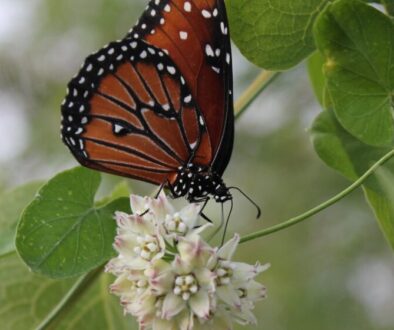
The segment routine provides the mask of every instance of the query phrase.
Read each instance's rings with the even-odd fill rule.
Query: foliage
[[[394,64],[391,58],[394,47],[393,23],[391,19],[370,6],[356,0],[349,1],[336,1],[325,9],[319,16],[314,28],[315,39],[324,59],[324,76],[327,83],[323,85],[313,78],[315,89],[320,90],[317,95],[326,95],[324,105],[328,108],[332,108],[334,112],[322,113],[316,120],[311,131],[317,153],[326,164],[339,171],[351,180],[355,180],[383,155],[393,149],[394,144],[393,129],[394,122],[393,118]],[[394,205],[393,196],[388,194],[376,177],[372,177],[364,185],[366,196],[378,219],[382,230],[394,248],[394,213],[390,205]],[[393,160],[385,166],[390,172],[394,171]],[[311,73],[316,76],[322,71],[313,70],[310,65]]]
[[[20,215],[22,211],[25,207],[33,198],[38,189],[41,184],[40,182],[33,182],[19,187],[9,192],[1,194],[0,199],[0,229],[1,227],[0,236],[0,255],[8,253],[14,250],[15,228]]]
[[[300,62],[314,50],[314,42],[312,32],[313,23],[317,15],[324,7],[328,0],[314,0],[310,1],[296,0],[291,1],[290,7],[288,0],[279,0],[275,1],[265,0],[229,0],[228,4],[231,27],[232,38],[241,51],[244,56],[257,65],[266,69],[275,70],[282,70],[290,68]]]
[[[20,255],[31,269],[54,278],[70,277],[85,273],[107,261],[114,253],[112,247],[116,226],[113,218],[115,211],[128,210],[128,198],[119,198],[99,208],[94,206],[94,197],[100,183],[100,177],[99,173],[80,167],[67,171],[56,176],[41,188],[37,196],[23,213],[17,231],[17,249]]]
[[[112,280],[108,274],[100,274],[90,279],[90,283],[85,290],[72,295],[67,306],[61,304],[63,297],[69,294],[78,279],[71,279],[59,281],[43,278],[30,272],[20,261],[17,254],[13,252],[0,257],[0,318],[2,322],[2,329],[7,330],[34,329],[41,329],[40,325],[46,320],[48,315],[52,313],[58,305],[63,306],[61,313],[57,313],[51,321],[46,323],[47,329],[85,329],[88,323],[90,329],[133,329],[131,319],[123,316],[117,298],[108,294],[108,287]]]
[[[293,1],[292,6],[288,7],[288,1],[257,1],[229,0],[229,7],[234,41],[246,57],[257,65],[266,69],[281,70],[291,67],[303,60],[317,47],[318,51],[308,59],[308,70],[313,88],[318,99],[324,108],[333,110],[334,114],[322,113],[316,120],[312,128],[311,133],[316,151],[324,162],[353,181],[360,177],[370,166],[386,153],[390,152],[394,146],[394,121],[393,116],[394,74],[394,28],[392,19],[371,6],[359,0],[315,1]],[[394,205],[394,197],[382,189],[374,176],[365,183],[365,194],[374,212],[385,235],[394,248],[394,213],[390,205]],[[392,162],[386,165],[390,174],[394,171]]]

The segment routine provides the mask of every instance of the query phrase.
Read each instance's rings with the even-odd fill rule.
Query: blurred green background
[[[59,106],[64,95],[67,82],[76,72],[86,56],[111,40],[121,38],[134,23],[146,4],[147,0],[0,0],[0,192],[31,180],[48,178],[59,171],[77,165],[59,138],[60,114]],[[272,268],[261,276],[261,281],[267,285],[269,297],[255,308],[260,325],[248,329],[292,330],[367,329],[379,330],[394,329],[394,266],[392,254],[362,196],[362,191],[357,191],[343,201],[300,225],[241,246],[237,258],[252,263],[257,260],[271,263]],[[255,210],[242,196],[235,193],[235,204],[228,236],[233,232],[244,234],[272,225],[303,212],[337,193],[350,183],[322,163],[314,152],[308,134],[308,128],[320,109],[311,90],[304,65],[281,75],[254,103],[236,124],[236,141],[232,160],[224,176],[226,184],[240,187],[262,207],[262,219],[254,220]],[[235,92],[238,97],[258,73],[258,69],[242,58],[237,49],[233,46]],[[136,193],[150,193],[152,186],[133,181],[129,184]],[[212,219],[220,219],[220,209],[211,204],[207,212]],[[105,174],[104,192],[120,179]],[[84,329],[90,329],[88,323]]]

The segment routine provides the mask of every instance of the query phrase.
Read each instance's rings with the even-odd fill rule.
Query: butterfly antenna
[[[260,218],[261,214],[261,210],[257,203],[255,202],[239,188],[237,187],[229,187],[229,189],[233,189],[238,191],[239,192],[255,206],[257,210],[257,217],[256,217],[257,219]]]
[[[231,203],[229,214],[228,214],[222,238],[221,246],[223,246],[225,239],[226,233],[227,231],[230,218],[233,208],[233,201],[234,200],[230,199],[230,203]],[[223,203],[222,205],[222,215],[223,213]]]

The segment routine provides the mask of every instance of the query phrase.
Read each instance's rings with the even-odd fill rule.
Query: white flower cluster
[[[253,265],[237,262],[231,260],[239,241],[239,235],[235,236],[220,248],[213,248],[200,237],[200,233],[210,225],[196,226],[201,206],[197,204],[190,204],[177,213],[163,193],[156,199],[131,195],[132,215],[120,212],[115,213],[118,229],[114,246],[119,255],[108,263],[106,270],[118,277],[111,287],[111,291],[120,297],[125,312],[136,317],[141,329],[170,330],[213,329],[217,330],[232,329],[234,321],[243,324],[256,324],[256,319],[252,312],[255,302],[265,297],[266,291],[264,286],[256,282],[254,278],[269,267],[258,264]]]

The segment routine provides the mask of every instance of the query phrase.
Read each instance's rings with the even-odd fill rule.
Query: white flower
[[[131,208],[134,214],[142,215],[145,220],[151,221],[159,226],[160,231],[164,238],[168,241],[191,234],[201,233],[203,230],[212,225],[208,223],[202,226],[197,226],[198,221],[202,205],[200,204],[194,203],[186,205],[185,207],[178,211],[174,208],[168,200],[165,194],[162,191],[157,198],[143,197],[135,195],[131,195]]]
[[[206,266],[208,260],[212,255],[214,251],[197,235],[189,238],[184,238],[179,242],[178,247],[179,255],[177,255],[171,265],[171,272],[167,274],[171,279],[171,291],[167,293],[163,303],[162,318],[167,320],[172,318],[183,310],[186,310],[202,321],[208,319],[210,313],[214,308],[211,297],[215,291],[215,276]]]
[[[174,207],[169,202],[165,194],[161,193],[157,199],[149,199],[149,208],[156,221],[161,222],[165,231],[165,235],[171,238],[177,239],[179,237],[183,237],[190,234],[198,234],[211,225],[212,224],[207,224],[198,227],[197,224],[201,210],[202,205],[200,204],[193,203],[186,206],[179,211],[176,211]]]
[[[244,263],[231,261],[240,239],[239,235],[234,235],[234,237],[221,247],[213,257],[208,261],[208,267],[216,274],[216,290],[219,300],[218,305],[231,314],[238,323],[245,324],[256,324],[256,320],[252,312],[255,302],[256,302],[266,297],[266,288],[254,280],[255,277],[264,271],[269,268],[269,264],[261,265],[258,263],[251,265]]]
[[[115,263],[120,267],[128,268],[131,264],[134,269],[145,269],[151,261],[161,259],[165,253],[165,242],[160,232],[158,225],[152,221],[145,219],[145,217],[137,215],[131,215],[121,212],[116,212],[116,219],[118,227],[117,231],[117,235],[115,239],[114,247],[119,254],[118,260],[111,261],[114,265]]]
[[[163,193],[156,199],[131,195],[131,206],[134,214],[130,215],[122,212],[116,212],[116,219],[118,227],[114,245],[119,255],[108,263],[106,269],[117,277],[110,288],[111,292],[119,296],[125,312],[136,317],[141,330],[190,330],[194,329],[231,330],[235,321],[241,324],[255,324],[256,320],[252,312],[256,302],[265,296],[265,288],[253,279],[268,267],[259,264],[253,265],[231,261],[240,237],[236,235],[221,248],[214,248],[204,241],[200,235],[207,225],[196,228],[198,216],[202,208],[196,204],[191,204],[176,212]]]

